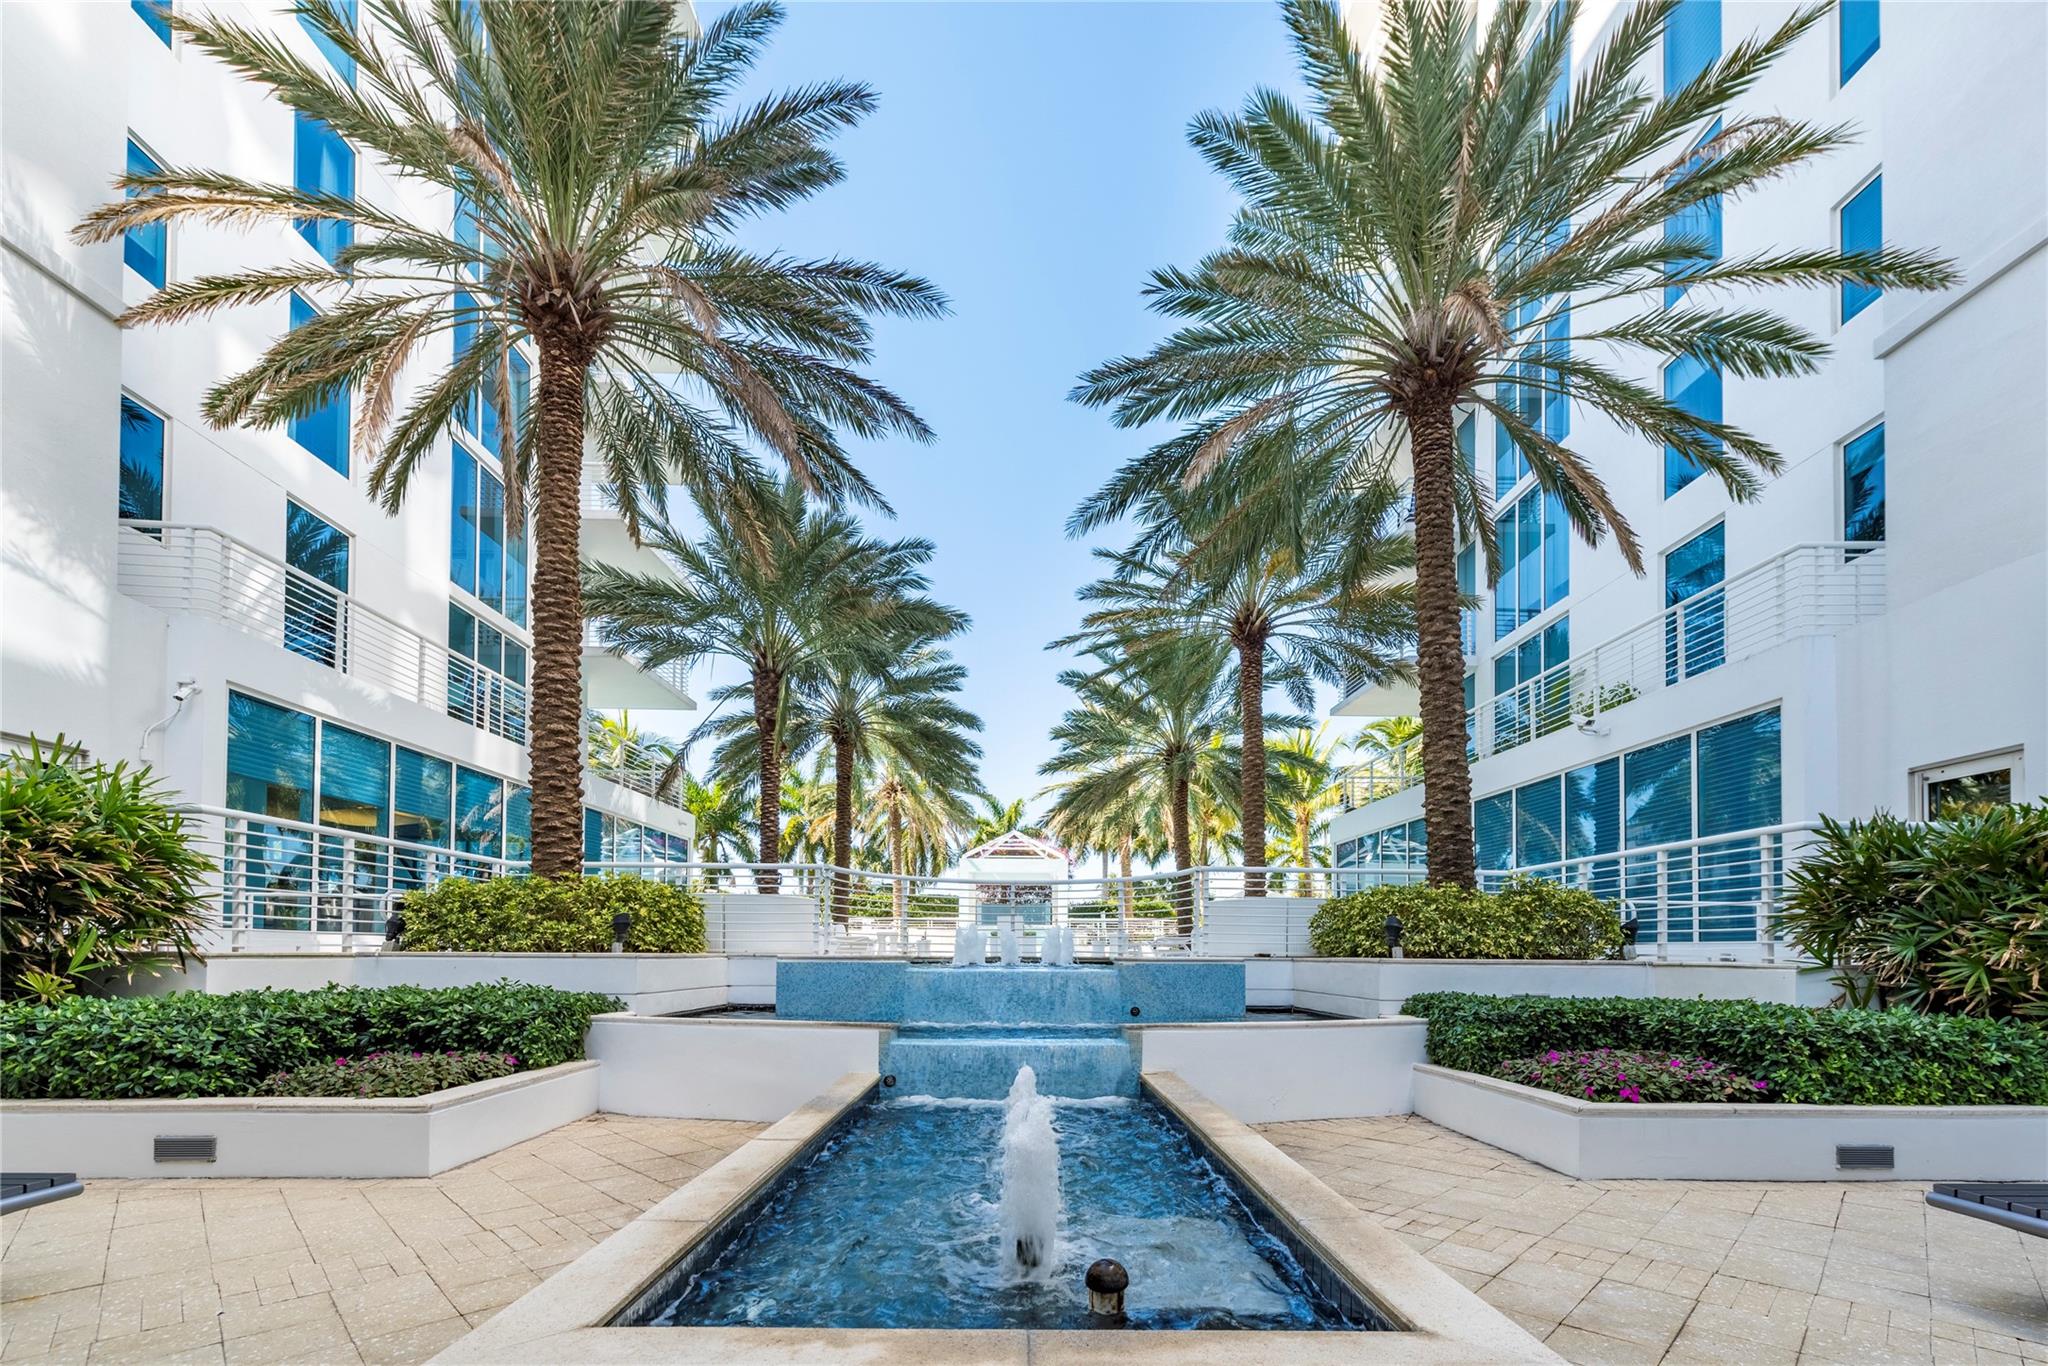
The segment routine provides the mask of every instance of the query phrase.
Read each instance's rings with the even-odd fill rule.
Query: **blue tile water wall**
[[[1120,1030],[1112,1025],[1039,1030],[979,1029],[970,1026],[946,1027],[910,1027],[898,1032],[883,1050],[884,1095],[995,1099],[1006,1096],[1021,1066],[1032,1067],[1041,1094],[1072,1098],[1138,1095],[1137,1057]]]
[[[784,959],[777,963],[776,1014],[785,1019],[910,1023],[1109,1024],[1189,1022],[1240,1019],[1245,1011],[1244,964],[1219,961],[1126,962],[1102,967],[920,967],[898,960]]]

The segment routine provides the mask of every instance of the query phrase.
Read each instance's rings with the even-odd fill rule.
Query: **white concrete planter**
[[[877,1073],[883,1041],[893,1032],[890,1026],[724,1018],[666,1018],[613,1014],[593,1018],[586,1039],[587,1056],[602,1063],[597,1107],[608,1112],[651,1116],[774,1121],[823,1091],[848,1072]]]
[[[408,1099],[250,1098],[10,1101],[0,1105],[0,1147],[11,1170],[75,1171],[84,1178],[209,1177],[423,1177],[445,1171],[591,1114],[597,1109],[598,1067],[593,1061],[577,1061]],[[159,1162],[154,1157],[155,1140],[164,1137],[214,1137],[215,1160]]]
[[[1359,1017],[1398,1014],[1409,997],[1425,992],[1457,991],[1506,996],[1744,999],[1783,1004],[1824,1005],[1834,994],[1827,970],[1810,964],[1729,964],[1658,962],[1653,960],[1613,961],[1296,958],[1292,962],[1291,1003],[1298,1008]]]
[[[1135,1029],[1141,1074],[1174,1072],[1245,1124],[1410,1112],[1413,1068],[1425,1058],[1426,1022],[1416,1017],[1390,1017],[1366,1020],[1233,1022],[1160,1025]]]
[[[579,992],[592,992],[619,997],[634,1014],[662,1014],[719,1007],[728,1002],[727,959],[721,954],[376,952],[352,954],[216,954],[195,967],[176,988],[198,987],[214,994],[266,988],[315,989],[326,985],[451,987],[511,980]]]
[[[2048,1176],[2048,1107],[2004,1106],[1958,1107],[1833,1106],[1786,1104],[1632,1104],[1575,1099],[1487,1077],[1422,1063],[1414,1068],[1414,1112],[1443,1126],[1575,1177],[1590,1179],[1680,1179],[1789,1181],[1906,1180],[2038,1181]],[[1837,1146],[1884,1146],[1894,1150],[1890,1168],[1843,1168],[1837,1164]]]

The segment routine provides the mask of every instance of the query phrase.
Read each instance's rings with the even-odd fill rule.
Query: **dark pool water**
[[[800,1170],[786,1177],[707,1264],[663,1291],[623,1321],[664,1326],[1082,1328],[1091,1326],[1083,1276],[1098,1257],[1114,1257],[1130,1270],[1127,1315],[1140,1328],[1353,1329],[1381,1327],[1368,1308],[1322,1273],[1323,1294],[1288,1247],[1261,1227],[1236,1192],[1165,1113],[1148,1101],[1114,1098],[1056,1104],[1054,1122],[1061,1148],[1062,1209],[1055,1270],[1044,1283],[1010,1284],[998,1268],[1000,1102],[914,1098],[876,1102],[859,1111]]]

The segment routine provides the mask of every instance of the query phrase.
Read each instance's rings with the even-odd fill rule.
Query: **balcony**
[[[1574,726],[1592,730],[1603,716],[1647,695],[1803,638],[1836,634],[1884,612],[1886,554],[1881,543],[1840,543],[1796,545],[1506,692],[1489,697],[1467,713],[1468,754],[1477,761]],[[1360,766],[1342,779],[1345,810],[1360,806],[1421,782],[1421,773],[1398,758],[1391,764]],[[1355,695],[1335,710],[1342,715],[1412,714],[1413,686],[1405,697],[1390,697],[1388,686]],[[1391,701],[1410,703],[1399,711],[1363,710]]]
[[[639,544],[631,537],[611,491],[603,482],[602,472],[595,467],[585,466],[580,499],[581,517],[580,546],[582,557],[587,561],[606,564],[631,573],[673,576],[674,570],[657,551]]]

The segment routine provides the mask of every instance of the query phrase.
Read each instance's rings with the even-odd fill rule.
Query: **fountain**
[[[978,966],[986,960],[987,936],[977,928],[962,925],[955,929],[952,963],[954,967]]]
[[[1001,962],[1006,967],[1019,966],[1021,961],[1021,948],[1019,935],[1016,927],[1005,925],[998,932]]]
[[[1028,1065],[1020,1067],[1006,1101],[1000,1152],[1001,1188],[999,1210],[1000,1247],[1008,1280],[1014,1281],[1044,1281],[1050,1277],[1056,1264],[1054,1249],[1060,1202],[1059,1149],[1053,1125],[1051,1101],[1037,1094],[1034,1070]]]

